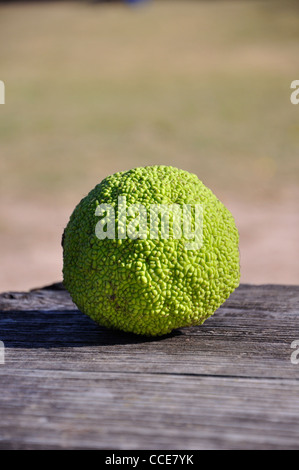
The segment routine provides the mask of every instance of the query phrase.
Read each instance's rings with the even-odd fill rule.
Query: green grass
[[[137,166],[159,163],[173,165],[196,173],[211,188],[229,191],[237,195],[250,195],[258,190],[274,192],[297,183],[299,175],[299,108],[290,103],[290,82],[298,78],[299,36],[298,4],[285,2],[206,2],[183,0],[179,1],[157,1],[144,8],[130,9],[121,4],[93,5],[81,3],[6,5],[0,7],[1,77],[6,86],[6,104],[0,107],[0,140],[1,144],[0,193],[16,198],[63,197],[67,194],[82,195],[109,173]]]

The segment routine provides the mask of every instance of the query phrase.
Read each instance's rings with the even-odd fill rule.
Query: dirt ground
[[[0,249],[1,268],[0,279],[0,291],[27,290],[62,280],[62,252],[60,244],[62,231],[74,206],[73,202],[62,207],[58,204],[50,205],[39,202],[7,201],[1,201],[0,214],[2,228],[2,237]],[[287,191],[276,201],[237,201],[225,195],[222,199],[234,215],[240,234],[241,276],[241,282],[258,284],[265,283],[282,283],[299,284],[298,244],[299,224],[298,202],[299,190],[295,189]]]

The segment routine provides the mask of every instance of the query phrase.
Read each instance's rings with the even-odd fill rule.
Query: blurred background
[[[128,2],[0,2],[0,78],[5,84],[6,103],[0,107],[0,290],[25,290],[62,280],[62,252],[60,244],[62,232],[75,205],[108,174],[138,166],[157,164],[172,165],[195,173],[233,213],[240,232],[240,242],[242,282],[299,284],[299,105],[290,104],[291,82],[299,77],[299,3],[294,1],[244,1],[152,0],[133,5]]]

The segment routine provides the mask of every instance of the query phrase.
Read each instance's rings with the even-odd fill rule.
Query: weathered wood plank
[[[35,290],[28,293],[5,293],[0,296],[0,339],[5,343],[5,364],[0,365],[1,396],[0,401],[1,424],[0,431],[0,448],[84,448],[113,449],[262,449],[299,448],[299,365],[291,364],[291,342],[299,339],[299,286],[261,286],[241,285],[224,305],[202,327],[184,328],[162,338],[149,339],[102,328],[76,309],[67,292],[58,284],[48,288]]]
[[[127,371],[188,373],[256,377],[299,378],[299,367],[294,367],[290,360],[292,341],[299,339],[299,288],[241,286],[215,314],[200,327],[181,329],[163,338],[151,339],[109,330],[98,326],[75,308],[66,291],[40,290],[26,294],[26,310],[24,310],[24,299],[17,295],[11,294],[11,299],[4,295],[4,301],[0,296],[1,320],[0,336],[6,347],[6,361],[17,368],[23,367],[23,362],[20,358],[20,350],[26,354],[27,366],[38,368],[60,368],[63,362],[69,368],[77,370],[82,369],[108,371],[123,371],[124,363]],[[260,291],[265,292],[264,298]]]
[[[2,387],[1,434],[0,447],[15,446],[19,447],[72,448],[162,449],[247,448],[298,448],[298,383],[290,380],[286,383],[276,380],[231,379],[215,377],[181,376],[150,374],[117,374],[96,372],[40,371],[19,370],[7,373]]]

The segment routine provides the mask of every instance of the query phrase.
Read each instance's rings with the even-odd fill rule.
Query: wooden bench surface
[[[1,393],[0,398],[0,449],[145,449],[149,450],[230,449],[299,449],[299,364],[290,357],[296,358],[296,350],[291,347],[292,342],[299,339],[299,286],[262,285],[241,285],[217,312],[201,326],[177,330],[168,336],[151,339],[109,330],[98,326],[75,307],[60,283],[27,292],[13,292],[0,294],[0,339],[4,344],[4,363],[0,364]]]

